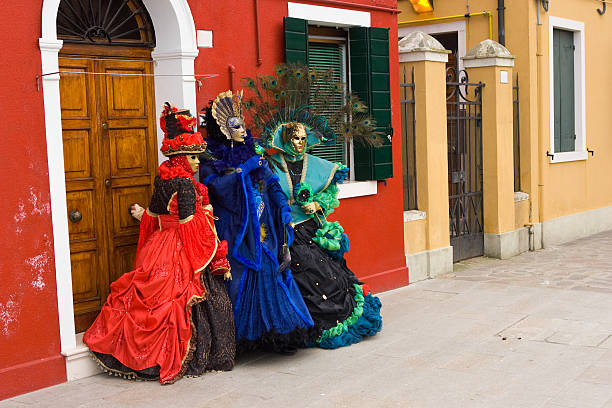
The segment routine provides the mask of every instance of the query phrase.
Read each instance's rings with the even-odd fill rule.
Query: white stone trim
[[[574,161],[587,160],[588,158],[588,153],[585,149],[585,151],[564,152],[554,153],[553,151],[554,158],[550,157],[549,158],[550,163],[558,163]],[[554,133],[553,135],[553,139],[551,142],[551,151],[554,146]],[[552,121],[551,126],[552,128]],[[578,134],[577,139],[578,141]]]
[[[431,51],[422,51],[402,52],[400,49],[399,58],[399,62],[406,62],[429,61],[441,62],[445,63],[448,62],[448,55],[450,51],[441,52]]]
[[[197,42],[197,46],[200,48],[213,48],[213,31],[211,30],[197,30],[196,33]]]
[[[345,181],[344,183],[338,184],[339,191],[338,192],[338,199],[352,198],[377,194],[377,180],[372,180],[370,181]]]
[[[612,206],[607,206],[596,209],[572,214],[544,221],[542,224],[542,242],[544,247],[546,247],[576,240],[591,235],[608,230],[612,230]]]
[[[463,62],[461,58],[466,55],[468,50],[466,36],[466,21],[457,21],[453,22],[436,24],[402,27],[398,28],[398,35],[400,39],[414,32],[420,31],[431,35],[434,34],[440,34],[444,33],[457,32],[458,38],[458,50],[457,50],[459,61],[459,70],[463,69]]]
[[[521,191],[516,191],[518,192],[514,192],[514,201],[517,202],[524,201],[529,199],[529,194]]]
[[[71,268],[66,197],[62,132],[60,104],[59,74],[42,76],[41,80],[44,99],[45,128],[47,148],[49,181],[50,187],[50,200],[52,221],[56,275],[56,287],[58,302],[58,310],[61,350],[69,350],[76,347],[72,291]],[[58,72],[58,53],[62,46],[62,41],[55,39],[42,39],[38,40],[41,53],[42,73]],[[43,6],[43,16],[47,15]]]
[[[426,219],[426,212],[417,210],[410,210],[408,211],[404,211],[403,213],[403,217],[404,223],[412,221],[423,220],[421,219]]]
[[[550,163],[556,163],[581,160],[588,160],[588,155],[586,141],[586,89],[585,78],[586,74],[585,63],[585,43],[584,24],[583,22],[551,16],[549,18],[549,34],[548,38],[550,90],[550,103],[549,107],[550,117],[550,153],[554,156],[549,158]],[[553,33],[554,28],[575,32],[573,37],[575,49],[574,57],[575,115],[575,129],[576,135],[575,148],[574,152],[554,153],[554,66]]]
[[[465,68],[469,68],[488,67],[492,66],[505,67],[514,67],[514,57],[510,58],[501,58],[497,57],[485,58],[475,58],[463,57],[463,63]]]
[[[368,12],[344,9],[332,7],[318,6],[307,4],[288,2],[288,16],[291,17],[304,19],[309,21],[309,23],[330,26],[345,27],[354,26],[371,27],[371,14]]]
[[[427,250],[413,254],[406,254],[406,263],[408,268],[409,280],[409,284],[428,279],[445,274],[452,273],[453,269],[453,250],[452,246],[448,246],[442,248]]]
[[[84,343],[82,339],[83,337],[83,333],[76,334],[76,344],[74,348],[67,352],[61,352],[66,357],[67,379],[69,381],[75,380],[98,374],[102,371],[93,360],[90,355],[88,347]]]
[[[542,248],[541,233],[542,224],[536,223],[531,227],[533,230],[533,237],[530,238],[529,227],[522,227],[512,231],[496,234],[484,233],[484,255],[490,257],[500,259],[507,259],[525,252],[529,251],[530,247],[530,239],[532,240],[532,244],[534,250]]]
[[[74,368],[74,364],[84,363],[82,346],[78,346],[75,333],[69,242],[66,202],[59,83],[59,75],[42,76],[42,86],[49,172],[50,195],[54,240],[54,246],[61,348],[62,354],[66,356],[67,372],[70,379],[75,379],[73,374],[88,371]],[[198,53],[195,26],[187,0],[142,0],[154,24],[157,42],[155,50],[152,54],[155,66],[154,74],[183,74],[182,76],[164,77],[156,77],[155,82],[156,116],[160,115],[163,102],[169,101],[176,105],[196,111],[196,99],[194,69],[194,60]],[[63,42],[57,40],[56,27],[56,18],[60,0],[44,0],[42,7],[42,24],[39,45],[41,51],[42,73],[50,73],[58,71],[58,54]],[[161,131],[158,131],[158,144],[162,139]],[[163,155],[158,158],[163,161]]]
[[[198,54],[197,37],[193,18],[187,0],[169,0],[165,1],[151,0],[142,0],[153,22],[156,36],[156,47],[152,54],[154,62],[154,73],[160,75],[169,74],[173,75],[182,74],[184,76],[156,77],[155,84],[156,118],[161,115],[163,104],[167,101],[195,112],[197,111],[196,100],[196,83],[194,75],[194,61]],[[162,144],[163,134],[158,127],[158,146]],[[160,163],[166,159],[159,151],[157,159]]]

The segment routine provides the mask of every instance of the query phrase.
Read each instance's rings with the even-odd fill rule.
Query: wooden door
[[[152,73],[150,56],[141,59],[142,49],[136,56],[127,49],[123,54],[114,49],[111,55],[82,55],[86,47],[71,47],[72,55],[61,54],[60,70],[76,73],[61,75],[60,86],[65,169],[75,321],[77,333],[86,330],[94,320],[108,295],[110,283],[132,268],[138,239],[139,225],[129,214],[129,206],[133,203],[148,203],[152,192],[152,182],[155,175],[157,164],[153,82],[150,76],[141,75]]]

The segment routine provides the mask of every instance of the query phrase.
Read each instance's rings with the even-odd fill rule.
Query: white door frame
[[[425,25],[400,27],[398,30],[398,36],[400,39],[408,35],[413,32],[423,32],[427,34],[438,34],[454,32],[458,32],[458,53],[457,57],[460,71],[463,70],[463,58],[467,53],[466,28],[466,21],[455,21],[457,22],[442,23]]]
[[[78,374],[70,365],[77,355],[87,354],[82,345],[78,344],[75,332],[66,196],[60,102],[59,75],[42,76],[42,88],[44,104],[45,124],[54,246],[61,352],[66,357],[68,380],[75,379],[90,374]],[[196,98],[194,68],[194,60],[198,54],[195,25],[187,0],[142,0],[152,20],[156,36],[156,46],[152,53],[155,74],[178,75],[157,77],[154,78],[155,90],[156,118],[160,115],[163,103],[167,101],[177,106],[187,108],[194,112],[196,108]],[[42,8],[42,35],[39,41],[43,74],[58,72],[58,55],[63,43],[57,39],[56,20],[60,0],[44,0]],[[158,129],[158,147],[163,137]]]

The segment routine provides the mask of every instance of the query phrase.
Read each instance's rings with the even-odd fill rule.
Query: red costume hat
[[[165,135],[160,149],[163,155],[168,156],[172,156],[182,154],[199,154],[204,152],[206,148],[206,143],[200,133],[194,131],[196,124],[196,118],[191,115],[189,110],[179,110],[166,102],[160,120],[160,126]]]

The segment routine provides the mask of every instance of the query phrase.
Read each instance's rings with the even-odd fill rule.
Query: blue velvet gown
[[[228,284],[228,291],[233,304],[238,352],[248,349],[260,349],[283,352],[291,351],[313,340],[315,334],[312,328],[314,324],[289,267],[283,271],[279,270],[279,258],[283,252],[283,244],[290,246],[293,239],[293,229],[291,225],[291,210],[276,176],[267,166],[264,160],[255,154],[253,142],[249,134],[244,143],[219,142],[209,138],[208,145],[211,156],[201,162],[200,179],[208,188],[210,201],[214,209],[214,215],[219,219],[215,222],[219,238],[228,242],[229,248],[228,258],[233,278]]]

